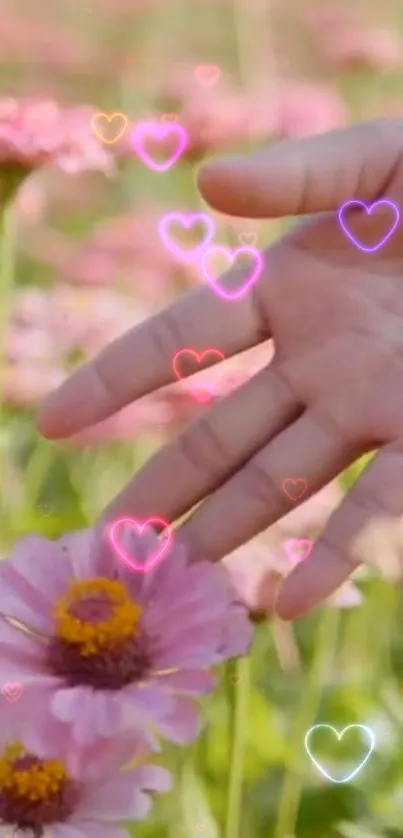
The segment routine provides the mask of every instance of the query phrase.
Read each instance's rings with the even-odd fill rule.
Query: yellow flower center
[[[130,597],[125,587],[121,582],[102,578],[80,582],[74,582],[67,593],[59,600],[55,608],[55,634],[66,643],[77,646],[82,656],[87,657],[97,655],[104,650],[121,646],[125,641],[141,635],[140,622],[143,610]]]
[[[24,801],[37,802],[48,801],[60,793],[66,784],[68,777],[64,764],[62,760],[42,760],[25,753],[22,745],[18,743],[7,746],[0,758],[0,792],[16,801]]]

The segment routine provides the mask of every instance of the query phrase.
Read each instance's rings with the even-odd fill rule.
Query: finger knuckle
[[[107,403],[114,402],[116,395],[116,374],[109,374],[108,369],[101,355],[99,357],[94,359],[92,367],[94,384],[94,389],[101,391]]]
[[[364,513],[365,518],[373,517],[392,513],[391,509],[386,507],[376,488],[372,489],[368,487],[361,486],[354,495],[351,496],[350,503],[355,509],[362,519],[363,513]]]
[[[269,469],[263,467],[255,460],[251,460],[245,467],[240,478],[241,482],[240,488],[242,495],[251,499],[256,509],[257,513],[261,510],[263,514],[267,516],[268,512],[274,507],[278,506],[282,498],[281,488],[276,481]]]
[[[184,346],[184,340],[180,326],[179,321],[175,316],[172,310],[168,309],[161,315],[150,321],[150,338],[154,346],[157,357],[166,358],[170,359],[171,364],[172,357],[179,348]]]
[[[211,421],[208,419],[200,419],[192,432],[185,433],[177,440],[181,455],[198,471],[204,473],[210,480],[214,480],[216,476],[226,470],[228,462],[230,458],[227,448],[223,441],[213,428]]]
[[[340,548],[340,544],[338,543],[336,538],[331,536],[331,534],[324,532],[315,546],[318,548],[322,545],[329,554],[329,558],[333,557],[339,566],[342,565],[346,568],[346,574],[349,575],[357,569],[358,561],[352,556],[348,550]]]
[[[350,425],[348,421],[344,421],[336,409],[330,410],[322,405],[315,405],[313,413],[313,419],[319,430],[325,433],[328,439],[332,439],[336,445],[344,448],[348,445],[353,445],[356,441],[356,436],[355,429]]]

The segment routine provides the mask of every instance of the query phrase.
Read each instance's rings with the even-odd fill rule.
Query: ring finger
[[[197,509],[180,530],[180,534],[191,546],[193,552],[212,561],[217,561],[251,539],[281,518],[291,509],[316,492],[329,482],[358,455],[356,448],[333,423],[324,412],[313,408],[308,410],[297,420],[266,446]],[[303,496],[293,501],[283,487],[284,480],[304,480],[308,487]]]

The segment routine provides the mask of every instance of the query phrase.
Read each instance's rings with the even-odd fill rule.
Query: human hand
[[[180,349],[191,346],[198,351],[217,345],[227,358],[273,337],[276,351],[272,363],[212,408],[151,459],[106,511],[107,519],[129,514],[140,520],[154,516],[173,522],[199,504],[177,532],[197,553],[215,562],[281,518],[295,505],[281,487],[286,478],[305,478],[309,488],[302,500],[313,494],[367,450],[380,448],[374,460],[332,516],[309,557],[286,579],[276,606],[284,620],[303,615],[338,588],[356,566],[349,547],[372,515],[403,514],[403,237],[401,225],[381,250],[367,254],[356,249],[341,230],[336,212],[345,201],[355,198],[370,204],[382,198],[403,202],[403,120],[364,125],[306,140],[280,143],[244,158],[207,163],[198,175],[201,192],[212,207],[229,215],[264,218],[321,213],[302,222],[264,253],[264,271],[249,295],[236,302],[224,301],[204,284],[109,346],[95,360],[85,365],[47,399],[40,412],[39,428],[48,439],[66,437],[115,413],[125,405],[173,381],[172,358]],[[349,226],[361,241],[383,237],[387,222],[384,215],[354,212]],[[221,281],[229,288],[239,283],[239,271],[232,269]]]

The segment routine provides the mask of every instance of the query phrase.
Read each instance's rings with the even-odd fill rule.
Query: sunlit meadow
[[[1,399],[0,549],[3,558],[16,540],[33,531],[51,538],[93,523],[104,507],[155,449],[205,409],[183,382],[166,389],[64,444],[50,444],[39,437],[34,422],[37,403],[85,359],[94,356],[105,344],[201,280],[192,266],[179,266],[159,240],[157,225],[163,212],[202,210],[194,179],[196,165],[208,155],[255,147],[282,137],[302,137],[373,117],[403,114],[403,3],[397,0],[211,0],[51,0],[0,0],[0,196],[3,212],[0,267]],[[275,583],[288,569],[283,546],[284,538],[315,538],[362,464],[357,464],[335,484],[226,561],[257,625],[252,654],[225,669],[221,688],[203,703],[204,732],[192,749],[165,747],[158,761],[174,773],[177,790],[157,800],[151,816],[131,829],[137,838],[377,838],[403,835],[403,654],[400,570],[379,571],[388,566],[388,541],[368,565],[321,610],[292,627],[270,617]],[[127,115],[129,125],[142,120],[180,121],[189,133],[189,148],[179,163],[167,173],[153,173],[139,162],[127,142],[129,127],[115,143],[95,136],[90,123],[95,113]],[[336,727],[364,723],[375,733],[376,747],[364,769],[349,783],[334,784],[321,776],[304,751],[305,731],[320,721]],[[222,241],[233,247],[249,236],[261,247],[276,238],[288,223],[230,220],[212,213]],[[253,353],[229,362],[217,388],[223,392],[252,373],[260,358]],[[200,84],[198,65],[214,65],[213,83]],[[141,356],[121,375],[135,375]],[[58,151],[49,167],[45,151],[51,147]]]

